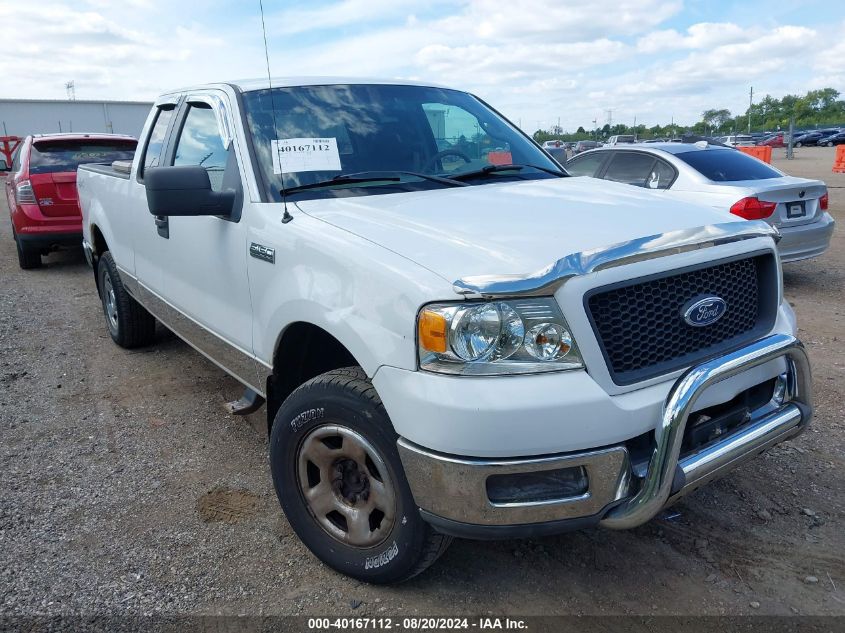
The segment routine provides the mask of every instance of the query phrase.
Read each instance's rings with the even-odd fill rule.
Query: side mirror
[[[11,171],[11,169],[8,165],[5,159],[0,159],[0,172],[7,172]]]
[[[236,192],[228,191],[220,192],[212,190],[208,172],[202,166],[191,166],[173,166],[149,168],[144,173],[144,178],[148,207],[151,214],[157,216],[229,216],[233,210]]]

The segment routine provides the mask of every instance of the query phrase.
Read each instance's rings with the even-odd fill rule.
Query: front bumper
[[[826,211],[820,218],[812,223],[780,228],[781,237],[778,243],[778,252],[782,262],[787,263],[818,256],[822,254],[828,249],[835,225],[835,220]]]
[[[524,459],[466,459],[429,451],[401,438],[398,450],[413,494],[424,518],[442,531],[460,536],[479,538],[531,536],[564,531],[596,524],[615,529],[631,528],[647,522],[664,507],[779,442],[799,434],[812,418],[812,390],[809,363],[803,347],[795,337],[787,334],[775,334],[743,348],[690,369],[676,381],[665,402],[659,424],[654,431],[652,452],[645,471],[636,473],[624,444],[561,455]],[[682,456],[681,451],[685,427],[702,394],[711,386],[780,358],[786,361],[784,400],[774,401],[753,411],[746,422],[729,433]],[[587,488],[575,495],[537,501],[495,503],[490,500],[488,482],[490,476],[550,471],[565,468],[581,468],[586,472]]]

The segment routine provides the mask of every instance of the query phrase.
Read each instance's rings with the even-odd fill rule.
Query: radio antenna
[[[275,97],[272,85],[272,77],[270,68],[269,55],[263,6],[263,0],[259,0],[264,47],[269,90],[271,99],[271,111],[272,115],[274,136],[278,133],[275,105]],[[283,215],[282,222],[286,224],[294,218],[288,211],[286,204],[286,189],[281,161],[281,155],[277,155],[282,183],[281,192],[284,210]],[[278,147],[275,151],[278,153]]]

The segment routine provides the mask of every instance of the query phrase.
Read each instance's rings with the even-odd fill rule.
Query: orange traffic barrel
[[[841,173],[845,173],[845,145],[838,145],[837,148],[834,163],[832,170],[834,172]]]
[[[744,153],[752,156],[766,163],[771,163],[772,151],[772,146],[738,146],[735,148]]]

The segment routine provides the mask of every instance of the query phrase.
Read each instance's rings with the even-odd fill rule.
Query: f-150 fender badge
[[[254,242],[250,244],[250,255],[255,258],[274,264],[275,262],[275,249],[261,245]]]

